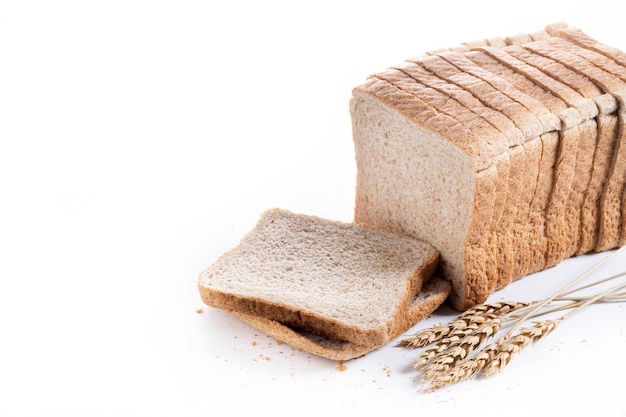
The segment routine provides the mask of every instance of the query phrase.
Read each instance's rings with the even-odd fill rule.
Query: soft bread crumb
[[[347,368],[343,362],[339,362],[337,366],[337,370],[341,372],[343,372],[347,370]]]

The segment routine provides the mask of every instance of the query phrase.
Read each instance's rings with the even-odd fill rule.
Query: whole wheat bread
[[[345,361],[360,357],[380,347],[382,344],[361,344],[333,338],[299,328],[291,327],[272,319],[236,312],[230,312],[234,316],[280,341],[288,344],[303,351],[337,361]],[[434,311],[445,301],[449,294],[451,288],[448,282],[437,277],[432,277],[424,286],[420,292],[415,295],[408,309],[402,317],[405,323],[401,326],[396,326],[393,332],[388,335],[389,341],[400,335],[406,329],[430,315]]]
[[[203,301],[207,304],[246,317],[248,322],[262,324],[266,330],[280,328],[283,339],[297,329],[327,340],[339,340],[348,344],[350,352],[362,354],[364,349],[371,350],[386,343],[412,326],[425,314],[430,314],[449,294],[449,284],[433,284],[433,295],[424,299],[424,305],[411,305],[424,284],[434,275],[440,255],[431,244],[404,236],[379,232],[350,223],[338,222],[279,209],[271,209],[262,214],[257,224],[241,241],[239,245],[224,254],[200,274],[198,286]]]
[[[573,47],[565,44],[573,41],[555,35],[557,29],[566,30],[561,24],[545,31],[466,43],[454,48],[438,50],[391,67],[465,105],[473,101],[508,118],[523,136],[507,135],[494,118],[488,119],[489,111],[473,111],[503,134],[509,147],[502,152],[502,143],[493,145],[498,135],[479,133],[485,129],[468,117],[467,109],[449,110],[457,104],[441,98],[441,106],[432,101],[428,114],[421,109],[424,96],[402,97],[402,93],[416,90],[404,79],[401,92],[370,80],[354,89],[351,107],[357,166],[357,184],[355,222],[380,229],[407,233],[432,243],[441,251],[442,275],[452,283],[453,291],[449,301],[457,308],[463,309],[483,300],[496,288],[500,288],[512,280],[554,265],[571,255],[614,248],[626,240],[623,236],[624,164],[620,151],[621,137],[610,138],[612,132],[617,135],[612,115],[618,115],[621,123],[624,108],[623,65],[593,54],[611,57],[613,50],[600,46],[576,32],[579,41]],[[471,131],[458,136],[445,124],[433,122],[435,116],[442,118],[443,113]],[[487,194],[503,206],[489,208],[490,218],[479,210]],[[475,236],[479,229],[490,235],[484,249],[474,247],[486,243]],[[496,257],[497,284],[493,284],[493,261],[483,256]],[[494,172],[486,183],[484,171],[492,167]],[[466,140],[478,135],[474,147]],[[589,50],[578,50],[583,44],[594,46]],[[503,157],[506,153],[509,163],[506,170]],[[487,282],[475,273],[490,277]],[[400,84],[383,76],[384,80]]]

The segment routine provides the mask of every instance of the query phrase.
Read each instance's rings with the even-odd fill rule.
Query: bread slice
[[[272,320],[290,328],[304,329],[315,334],[368,347],[380,346],[415,323],[408,320],[406,314],[414,296],[421,291],[423,283],[435,273],[440,254],[431,244],[404,236],[379,232],[350,223],[337,222],[278,209],[272,209],[263,213],[257,224],[242,240],[239,245],[223,255],[200,275],[198,285],[202,299],[207,305],[242,314]]]
[[[618,49],[601,43],[590,37],[578,29],[567,27],[567,24],[554,27],[548,27],[547,30],[553,36],[558,36],[583,47],[601,54],[611,59],[623,67],[626,67],[626,53]],[[626,222],[626,186],[622,198],[622,223]],[[619,247],[626,245],[626,226],[623,225],[621,235],[618,244]]]
[[[381,79],[418,98],[441,113],[446,115],[455,120],[460,124],[468,127],[483,139],[494,152],[501,154],[507,152],[508,140],[504,134],[485,119],[475,112],[471,110],[455,99],[437,89],[424,84],[407,74],[407,72],[396,69],[390,69],[383,72],[377,73],[373,77]],[[497,269],[497,257],[489,256],[484,252],[489,250],[489,233],[476,234],[476,244],[471,246],[473,251],[482,252],[476,255],[476,259],[484,260],[485,264],[478,267],[485,273],[487,280],[487,285]],[[493,212],[495,199],[483,199],[479,209],[481,213]],[[488,231],[489,225],[485,224],[483,229]],[[501,174],[496,165],[497,175]],[[492,187],[496,189],[496,183]],[[485,220],[490,222],[491,218]]]
[[[467,73],[439,55],[426,56],[407,60],[418,65],[437,76],[466,90],[484,105],[500,113],[506,117],[522,132],[521,136],[514,135],[509,136],[508,163],[508,196],[499,218],[501,222],[495,225],[494,230],[497,237],[497,281],[490,284],[490,288],[500,288],[510,282],[511,273],[516,262],[516,254],[515,237],[512,231],[512,226],[515,222],[520,200],[524,172],[525,158],[523,143],[536,133],[542,130],[541,122],[535,116],[519,103],[511,99],[489,83],[473,74]]]
[[[394,231],[416,237],[425,236],[442,253],[440,266],[443,274],[450,279],[454,290],[449,302],[458,308],[463,308],[485,300],[489,293],[482,254],[475,256],[470,253],[481,250],[477,243],[482,240],[491,219],[497,173],[492,161],[493,153],[484,140],[452,118],[438,112],[414,96],[380,79],[372,79],[354,89],[351,108],[357,167],[357,179],[355,213],[355,223],[383,230]],[[441,189],[427,189],[418,185],[443,182],[447,185]]]
[[[337,361],[346,361],[360,357],[380,347],[378,344],[361,344],[332,338],[309,331],[291,327],[274,320],[233,311],[231,314],[243,321],[280,341],[288,344],[303,351]],[[408,329],[414,324],[425,318],[433,312],[443,303],[450,293],[451,287],[447,281],[437,277],[432,277],[424,286],[420,292],[415,295],[407,311],[403,316],[404,325],[395,327],[393,332],[388,335],[389,341],[403,333],[405,328]]]
[[[508,197],[510,161],[509,154],[509,146],[515,146],[523,141],[523,135],[520,129],[504,114],[487,106],[470,92],[458,85],[449,82],[415,63],[406,62],[392,67],[406,74],[418,82],[427,85],[462,105],[468,110],[484,120],[503,134],[506,141],[501,144],[497,144],[493,152],[498,154],[495,161],[497,176],[496,192],[493,204],[493,214],[486,234],[487,241],[484,245],[485,254],[487,258],[486,273],[489,292],[493,292],[497,288],[498,282],[498,259],[508,252],[504,247],[504,242],[498,243],[498,230],[496,226],[501,220]]]
[[[462,85],[487,104],[507,115],[521,127],[526,126],[524,139],[517,150],[514,145],[509,149],[510,167],[510,197],[501,217],[502,222],[498,227],[501,237],[498,241],[500,252],[497,288],[502,288],[513,280],[525,275],[521,272],[529,262],[528,255],[528,212],[538,177],[536,167],[541,153],[540,138],[535,135],[560,128],[559,118],[554,114],[539,100],[514,86],[494,72],[468,59],[468,53],[443,53],[419,61],[428,68]],[[530,114],[531,124],[523,124],[519,117],[525,113]],[[445,59],[449,65],[434,61],[436,57]]]

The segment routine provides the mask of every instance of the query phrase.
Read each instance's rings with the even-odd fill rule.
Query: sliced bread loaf
[[[547,30],[523,35],[467,42],[455,48],[439,50],[392,67],[410,76],[415,82],[448,95],[434,101],[425,88],[426,98],[405,79],[401,94],[370,80],[354,89],[351,108],[357,165],[357,184],[355,222],[381,229],[406,233],[431,242],[441,251],[442,275],[452,283],[453,291],[450,300],[454,307],[463,309],[512,280],[554,265],[571,255],[614,248],[626,241],[623,231],[626,157],[620,153],[626,76],[618,59],[611,61],[604,58],[616,52],[583,38],[592,48],[577,50],[565,44],[574,41],[560,38]],[[480,116],[502,134],[507,142],[507,149],[495,148],[498,135],[485,135],[470,113]],[[492,205],[488,217],[478,209],[486,195],[491,195],[504,206]],[[458,135],[447,126],[432,121],[444,115],[462,124]],[[522,135],[507,135],[497,119],[504,115]],[[496,175],[487,181],[480,175],[492,166]],[[497,256],[495,286],[493,276],[493,261],[481,256]],[[482,240],[475,237],[478,229],[491,236]],[[487,275],[487,293],[483,292],[485,280],[474,275]],[[429,101],[428,113],[423,110],[423,102]],[[470,108],[472,102],[481,104],[474,110]],[[410,98],[402,96],[409,91],[415,92]],[[555,31],[565,26],[554,26],[550,30]],[[612,130],[618,135],[610,140]],[[486,244],[486,248],[471,247]]]

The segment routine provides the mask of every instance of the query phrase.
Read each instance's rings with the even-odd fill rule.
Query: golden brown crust
[[[618,116],[622,125],[624,121],[624,106],[626,97],[625,90],[626,86],[622,80],[598,66],[590,62],[588,52],[560,38],[552,37],[543,42],[532,43],[524,46],[542,55],[548,55],[582,75],[594,81],[604,92],[609,93],[616,97],[620,104],[621,109]],[[622,216],[621,203],[625,181],[624,174],[626,170],[626,150],[621,145],[626,139],[626,133],[623,129],[619,129],[614,152],[614,156],[605,190],[602,197],[599,236],[595,251],[602,251],[618,247],[622,226]]]
[[[580,237],[579,248],[576,253],[581,254],[586,253],[594,249],[598,240],[599,226],[600,200],[603,193],[606,180],[606,173],[610,163],[610,156],[617,136],[615,128],[617,121],[617,116],[609,114],[617,108],[614,97],[606,94],[589,79],[561,63],[549,57],[537,54],[518,45],[519,46],[507,46],[504,50],[513,57],[537,69],[573,90],[585,99],[591,99],[596,106],[598,113],[595,117],[597,126],[597,145],[593,154],[593,172],[588,186],[584,193],[580,215]]]
[[[465,247],[464,254],[466,275],[465,282],[465,299],[450,298],[452,303],[458,310],[464,310],[474,305],[485,302],[490,294],[491,285],[487,271],[497,269],[496,259],[490,256],[491,252],[487,250],[490,235],[489,228],[494,212],[494,205],[498,176],[496,164],[477,173],[474,203],[473,216]]]
[[[449,82],[457,85],[465,89],[470,92],[487,106],[506,115],[523,133],[520,144],[525,141],[542,133],[543,128],[538,118],[526,108],[503,93],[492,85],[486,82],[481,78],[473,74],[468,73],[458,68],[450,62],[448,62],[458,55],[446,54],[446,59],[442,56],[429,56],[409,61],[420,65],[426,69]],[[520,143],[511,143],[510,146],[512,146]]]
[[[575,254],[580,255],[593,251],[597,245],[600,226],[601,198],[607,178],[607,174],[610,168],[614,145],[617,137],[618,121],[617,116],[600,114],[597,119],[598,131],[598,137],[593,162],[590,182],[583,198],[581,209],[581,227],[579,248]]]

